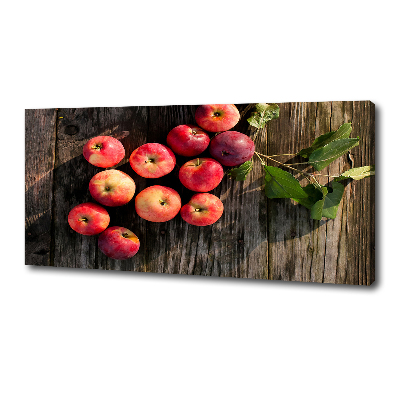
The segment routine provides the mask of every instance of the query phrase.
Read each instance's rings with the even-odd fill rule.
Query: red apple
[[[120,141],[110,136],[98,136],[91,139],[84,145],[83,150],[83,155],[86,160],[93,165],[103,168],[113,167],[117,164],[124,158],[125,154],[125,149]]]
[[[75,231],[81,234],[86,235],[94,235],[98,234],[106,229],[110,221],[110,217],[106,209],[94,203],[88,202],[75,206],[69,213],[68,218],[68,222],[71,228]]]
[[[145,178],[159,178],[171,172],[175,168],[176,160],[174,153],[168,147],[158,143],[146,143],[133,151],[130,157],[129,161],[132,168],[137,174]]]
[[[171,220],[178,214],[181,207],[181,199],[178,193],[174,189],[167,187],[158,185],[154,185],[143,190],[135,197],[135,206],[137,214],[144,219],[153,222],[163,222]]]
[[[104,205],[114,207],[123,205],[129,202],[133,198],[135,191],[135,182],[128,174],[118,170],[113,169],[107,170],[98,173],[89,181],[89,190],[91,195],[95,200]]]
[[[217,161],[211,158],[197,158],[187,162],[179,169],[179,179],[184,186],[190,190],[198,192],[207,192],[212,190],[219,185],[223,178],[224,174],[222,165]]]
[[[189,157],[196,156],[200,154],[205,151],[209,144],[210,139],[207,133],[200,128],[194,125],[189,124],[185,125],[180,125],[171,130],[168,134],[166,140],[168,145],[172,150],[175,153],[179,155]]]
[[[180,213],[182,217],[187,223],[198,226],[203,226],[210,225],[214,223],[222,216],[224,208],[222,203],[219,198],[209,193],[196,193],[190,200],[188,204],[184,205],[181,209]]]
[[[138,251],[140,246],[140,242],[138,238],[134,233],[127,229],[123,227],[114,226],[107,229],[99,235],[98,243],[99,249],[108,257],[118,260],[124,260],[133,257]]]
[[[210,104],[206,105],[202,105],[197,108],[195,114],[195,119],[198,125],[207,131],[212,132],[220,132],[228,130],[234,127],[238,122],[240,118],[240,114],[238,110],[234,104]]]
[[[255,146],[253,141],[248,136],[236,131],[226,131],[228,132],[223,132],[215,136],[211,141],[209,150],[211,155],[223,165],[228,166],[237,166],[251,159],[255,150]]]

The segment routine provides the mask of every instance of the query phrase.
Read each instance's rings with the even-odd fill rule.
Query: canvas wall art
[[[25,171],[25,248],[27,265],[144,272],[356,285],[369,285],[375,281],[375,165],[374,154],[375,132],[375,106],[369,101],[230,104],[34,109],[26,110]]]

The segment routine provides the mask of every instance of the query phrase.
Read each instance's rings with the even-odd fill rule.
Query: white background
[[[399,357],[399,304],[400,280],[398,254],[397,182],[395,165],[399,152],[399,105],[398,16],[387,1],[373,2],[337,1],[333,2],[177,1],[152,2],[116,1],[57,1],[14,1],[2,5],[1,29],[1,186],[0,367],[0,398],[5,399],[56,400],[151,399],[393,399],[398,397]],[[39,268],[24,266],[24,108],[304,101],[324,101],[328,100],[370,100],[376,103],[377,221],[377,282],[370,287],[271,282],[130,273]]]

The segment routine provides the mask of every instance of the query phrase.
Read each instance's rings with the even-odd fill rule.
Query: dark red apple
[[[196,156],[200,154],[205,151],[209,144],[210,139],[207,133],[200,128],[194,125],[189,124],[185,125],[180,125],[171,130],[168,134],[166,140],[168,145],[172,150],[176,154],[183,156],[190,157]]]
[[[212,190],[219,185],[223,178],[224,174],[222,165],[217,161],[211,158],[197,158],[187,162],[179,169],[179,179],[184,186],[190,190],[198,192],[207,192]]]
[[[198,226],[205,226],[210,225],[214,223],[222,216],[224,208],[222,203],[219,198],[209,193],[197,193],[190,199],[189,203],[182,207],[180,212],[182,217],[187,223]]]
[[[228,166],[237,166],[251,159],[255,150],[255,144],[248,136],[236,131],[226,131],[215,136],[211,141],[209,150],[211,155],[223,165]]]

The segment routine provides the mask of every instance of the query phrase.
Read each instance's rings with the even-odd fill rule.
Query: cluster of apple
[[[177,191],[169,187],[157,185],[147,187],[135,197],[135,209],[140,218],[153,222],[165,222],[171,220],[179,213],[187,223],[198,226],[213,225],[222,215],[224,207],[220,199],[209,192],[219,185],[224,175],[223,166],[237,166],[251,159],[255,151],[254,143],[249,137],[239,132],[229,130],[237,124],[240,118],[239,110],[232,104],[215,105],[200,105],[196,110],[195,119],[198,126],[189,124],[177,126],[168,133],[166,140],[169,147],[159,143],[147,143],[134,150],[129,159],[132,169],[140,176],[146,178],[158,178],[170,173],[175,168],[176,162],[175,154],[191,158],[199,155],[209,148],[209,152],[213,158],[206,157],[192,159],[183,164],[179,171],[179,181],[190,190],[196,192],[186,205],[181,206],[181,199]],[[100,249],[106,256],[116,259],[126,259],[135,255],[139,250],[140,242],[137,236],[127,228],[115,226],[109,227],[110,217],[106,209],[97,204],[89,202],[78,205],[71,210],[68,216],[68,222],[72,229],[84,235],[99,235],[98,244]],[[89,182],[89,191],[94,200],[103,205],[112,207],[124,205],[133,199],[136,187],[134,180],[124,172],[114,169],[107,169],[96,174]],[[110,136],[99,136],[89,140],[84,146],[83,155],[88,162],[98,167],[109,168],[118,164],[125,157],[125,149],[120,141]],[[217,133],[211,141],[208,132]]]

